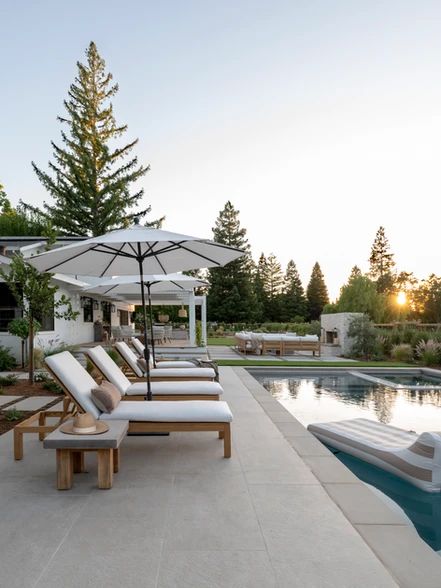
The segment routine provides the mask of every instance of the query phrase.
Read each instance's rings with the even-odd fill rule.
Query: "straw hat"
[[[74,419],[62,425],[59,429],[64,433],[78,435],[94,435],[103,433],[109,430],[109,425],[101,421],[97,421],[91,413],[83,413],[81,414],[77,414]]]

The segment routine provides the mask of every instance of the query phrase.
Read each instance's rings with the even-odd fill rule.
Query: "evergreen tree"
[[[374,242],[372,246],[369,260],[370,266],[370,275],[376,282],[378,292],[390,292],[394,286],[394,279],[393,270],[395,265],[394,256],[390,251],[390,247],[389,242],[386,236],[384,227],[380,226],[376,234]]]
[[[322,271],[318,262],[316,262],[313,267],[310,280],[307,287],[306,297],[307,297],[309,317],[310,320],[318,320],[322,311],[324,306],[329,303],[329,298],[327,289]]]
[[[0,236],[47,236],[51,229],[51,224],[43,215],[33,211],[28,210],[24,204],[20,201],[16,207],[12,206],[2,185],[0,183]]]
[[[229,263],[223,267],[209,269],[208,280],[210,285],[207,303],[209,319],[214,321],[231,323],[238,322],[251,322],[255,319],[256,307],[256,301],[253,289],[252,264],[250,246],[246,237],[246,229],[240,227],[239,211],[235,209],[232,203],[228,201],[220,212],[213,229],[213,237],[214,241],[241,249],[246,252],[244,256]]]
[[[281,319],[282,307],[282,299],[281,295],[283,284],[283,276],[281,266],[275,255],[271,253],[266,260],[266,265],[264,287],[267,299],[266,312],[266,320],[274,322],[279,322]]]
[[[49,162],[49,173],[32,164],[38,178],[53,198],[53,204],[43,204],[47,215],[63,235],[98,236],[112,229],[128,226],[134,217],[143,217],[150,211],[150,207],[136,212],[132,210],[142,199],[143,189],[130,193],[131,186],[145,175],[150,168],[138,164],[138,159],[130,154],[137,143],[137,138],[124,146],[117,146],[115,142],[126,132],[127,125],[116,125],[111,100],[118,90],[118,85],[112,82],[112,75],[105,70],[105,63],[99,54],[95,44],[91,42],[86,52],[86,64],[78,63],[78,74],[68,93],[68,99],[63,103],[68,115],[57,118],[65,127],[61,132],[63,148],[52,142],[54,162]]]
[[[300,317],[305,318],[306,310],[306,297],[296,265],[293,260],[290,260],[287,265],[286,272],[284,277],[283,294],[283,310],[281,319],[284,321],[289,322]]]
[[[260,323],[265,321],[265,315],[268,303],[268,297],[265,289],[265,285],[267,278],[267,262],[264,253],[262,253],[259,258],[258,263],[254,270],[253,288],[256,301],[255,321]]]

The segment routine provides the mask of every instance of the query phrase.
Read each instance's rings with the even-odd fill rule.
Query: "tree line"
[[[149,166],[141,164],[133,153],[139,140],[120,141],[127,131],[127,125],[117,123],[114,115],[112,101],[119,89],[94,43],[92,41],[85,52],[85,63],[77,62],[77,74],[64,103],[65,113],[57,118],[61,126],[61,143],[52,142],[53,156],[46,169],[32,162],[36,176],[52,199],[40,208],[21,201],[14,208],[0,184],[0,236],[44,236],[52,243],[58,235],[90,237],[130,225],[136,217],[149,226],[160,226],[164,218],[147,220],[152,208],[143,204],[144,191],[136,185],[149,171]],[[221,322],[286,322],[317,319],[322,312],[365,312],[376,322],[409,319],[430,322],[441,322],[441,278],[433,274],[421,282],[410,272],[396,270],[395,263],[384,228],[380,227],[373,243],[369,260],[369,271],[364,273],[355,265],[334,304],[330,302],[320,263],[315,263],[306,289],[302,284],[294,260],[290,260],[284,271],[274,254],[262,255],[254,261],[244,228],[240,224],[238,212],[229,200],[216,220],[212,233],[215,240],[244,250],[246,255],[223,268],[211,269],[208,273],[209,284],[208,309],[210,320]],[[402,292],[405,303],[397,305],[397,294]]]
[[[322,271],[318,262],[314,264],[309,282],[305,291],[302,283],[295,262],[290,259],[284,273],[279,262],[274,254],[261,254],[256,264],[253,259],[245,228],[240,225],[239,212],[229,200],[217,217],[213,231],[213,237],[215,241],[242,249],[245,255],[223,267],[210,269],[208,273],[209,290],[207,307],[209,320],[219,322],[229,323],[246,322],[250,323],[273,322],[300,322],[318,319],[324,306],[329,302],[328,292]]]

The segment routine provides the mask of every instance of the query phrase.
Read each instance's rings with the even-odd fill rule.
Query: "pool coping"
[[[441,573],[441,558],[419,536],[415,530],[384,501],[360,480],[323,445],[243,367],[233,367],[243,383],[291,447],[309,468],[327,493],[365,542],[403,588],[439,588]],[[303,370],[310,372],[313,368],[289,368],[284,369],[299,372]],[[350,368],[337,368],[328,368],[332,371],[341,370],[348,372]],[[266,369],[253,366],[252,369]],[[437,375],[441,375],[439,371],[433,370]],[[277,366],[278,372],[282,367]]]

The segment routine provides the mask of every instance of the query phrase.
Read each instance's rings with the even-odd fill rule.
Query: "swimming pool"
[[[303,370],[248,368],[249,372],[282,404],[305,426],[311,423],[357,418],[365,418],[372,419],[418,433],[441,430],[441,388],[419,389],[394,388],[374,381],[367,380],[349,370],[319,371]],[[381,372],[375,371],[376,376]]]
[[[441,389],[415,389],[395,388],[378,383],[378,379],[389,378],[395,374],[376,371],[374,378],[368,380],[350,370],[325,371],[249,368],[249,372],[306,427],[310,423],[332,421],[362,417],[372,419],[418,433],[441,430]],[[441,494],[430,494],[375,466],[342,452],[334,451],[337,458],[349,468],[354,474],[380,494],[385,501],[392,501],[394,508],[400,510],[404,519],[409,519],[422,539],[436,551],[441,552]],[[420,375],[416,370],[414,374],[407,372],[406,377],[413,376],[417,379]],[[400,373],[398,377],[402,384],[404,374]]]

